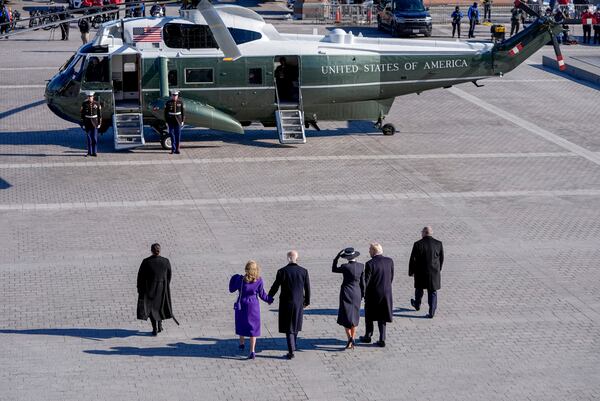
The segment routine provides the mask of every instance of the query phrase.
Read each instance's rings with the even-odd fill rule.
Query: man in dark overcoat
[[[392,322],[393,312],[392,284],[394,273],[394,264],[392,259],[382,255],[383,251],[381,245],[377,243],[370,244],[369,252],[372,259],[366,262],[365,273],[365,316],[366,334],[358,339],[364,343],[370,343],[374,330],[374,321],[377,321],[380,336],[377,345],[381,347],[385,347],[386,333],[386,322]]]
[[[298,252],[294,250],[287,252],[288,264],[277,271],[275,280],[268,294],[271,298],[275,296],[281,286],[281,291],[279,299],[279,333],[286,333],[286,339],[289,353],[285,356],[289,359],[294,358],[294,353],[297,348],[297,340],[298,334],[302,329],[303,313],[303,309],[310,305],[310,284],[308,271],[297,264]]]
[[[427,226],[422,229],[422,239],[414,243],[409,262],[409,276],[414,276],[415,299],[411,299],[411,305],[418,311],[420,307],[425,288],[428,294],[428,301],[429,309],[428,318],[433,318],[437,307],[437,292],[441,287],[441,273],[444,257],[442,242],[432,237],[433,231],[431,227]]]
[[[156,243],[151,246],[151,256],[143,260],[138,273],[137,282],[138,295],[137,318],[141,320],[147,320],[149,317],[152,325],[152,335],[156,336],[163,329],[162,324],[162,320],[173,318],[176,323],[179,324],[173,315],[172,309],[170,289],[171,273],[171,266],[168,259],[160,256],[160,245]]]

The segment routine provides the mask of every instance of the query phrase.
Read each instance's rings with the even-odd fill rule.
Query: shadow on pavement
[[[44,100],[39,100],[34,102],[14,108],[0,113],[0,120],[1,120],[14,114],[16,114],[34,107],[36,107],[46,103],[46,101]]]
[[[141,332],[137,330],[115,329],[74,328],[57,328],[53,329],[29,329],[21,330],[1,329],[0,334],[11,334],[34,335],[75,337],[99,341],[104,339],[121,338],[125,338],[133,336],[149,336],[149,333]]]
[[[417,319],[427,319],[427,315],[418,315],[404,313],[407,312],[417,312],[417,311],[413,309],[401,308],[395,308],[393,314],[394,317],[399,317]]]
[[[146,348],[136,347],[112,347],[108,350],[85,350],[84,352],[89,354],[100,355],[138,356],[149,357],[190,357],[224,359],[246,359],[249,352],[247,340],[245,350],[238,350],[238,339],[196,338],[192,340],[203,343],[191,343],[179,342],[160,347],[150,347]],[[284,359],[287,352],[285,337],[279,338],[258,339],[256,347],[257,353],[256,358]],[[344,351],[346,342],[340,339],[323,339],[319,338],[313,339],[307,339],[300,337],[298,341],[298,353],[305,350],[338,351]],[[281,351],[282,356],[261,355],[260,351]]]

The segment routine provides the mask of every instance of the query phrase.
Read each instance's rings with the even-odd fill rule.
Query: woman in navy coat
[[[256,338],[261,335],[260,307],[259,298],[270,304],[273,302],[273,298],[268,296],[264,289],[263,279],[260,276],[260,267],[255,261],[251,260],[246,263],[245,270],[245,275],[236,274],[231,277],[228,290],[232,293],[239,290],[238,298],[234,304],[235,316],[235,331],[239,338],[239,347],[242,351],[245,347],[245,337],[250,337],[250,351],[249,359],[255,359],[255,352]]]
[[[356,258],[361,254],[353,248],[346,248],[338,253],[333,261],[332,270],[333,273],[343,273],[343,278],[339,298],[339,308],[338,312],[337,323],[345,328],[348,341],[345,349],[354,349],[356,328],[359,322],[361,301],[364,296],[365,285],[364,284],[364,264],[356,262]],[[349,260],[345,263],[338,267],[338,262],[340,257]]]

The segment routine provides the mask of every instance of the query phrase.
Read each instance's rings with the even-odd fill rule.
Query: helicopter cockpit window
[[[93,56],[89,58],[85,75],[86,82],[109,82],[109,78],[108,57]]]
[[[163,39],[167,47],[185,49],[212,48],[219,48],[208,26],[202,25],[197,25],[173,23],[167,23],[163,29]]]

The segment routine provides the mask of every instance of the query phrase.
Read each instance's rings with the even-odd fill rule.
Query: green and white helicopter
[[[77,123],[85,91],[95,91],[104,108],[101,132],[113,127],[115,148],[124,149],[144,145],[144,126],[152,126],[159,134],[163,148],[171,148],[163,115],[169,90],[178,90],[184,102],[187,125],[243,134],[245,126],[255,122],[277,128],[281,144],[305,143],[305,129],[311,126],[317,129],[319,120],[370,120],[386,135],[394,135],[395,126],[383,122],[396,97],[454,85],[502,75],[515,68],[548,42],[553,41],[559,65],[564,63],[555,37],[564,29],[550,17],[541,16],[519,1],[515,4],[537,18],[532,24],[516,35],[499,43],[460,42],[361,37],[336,28],[326,35],[281,34],[254,11],[236,5],[213,5],[207,0],[202,0],[195,10],[180,10],[180,17],[129,18],[106,23],[100,28],[94,40],[82,46],[48,83],[45,94],[49,108],[61,118]]]

